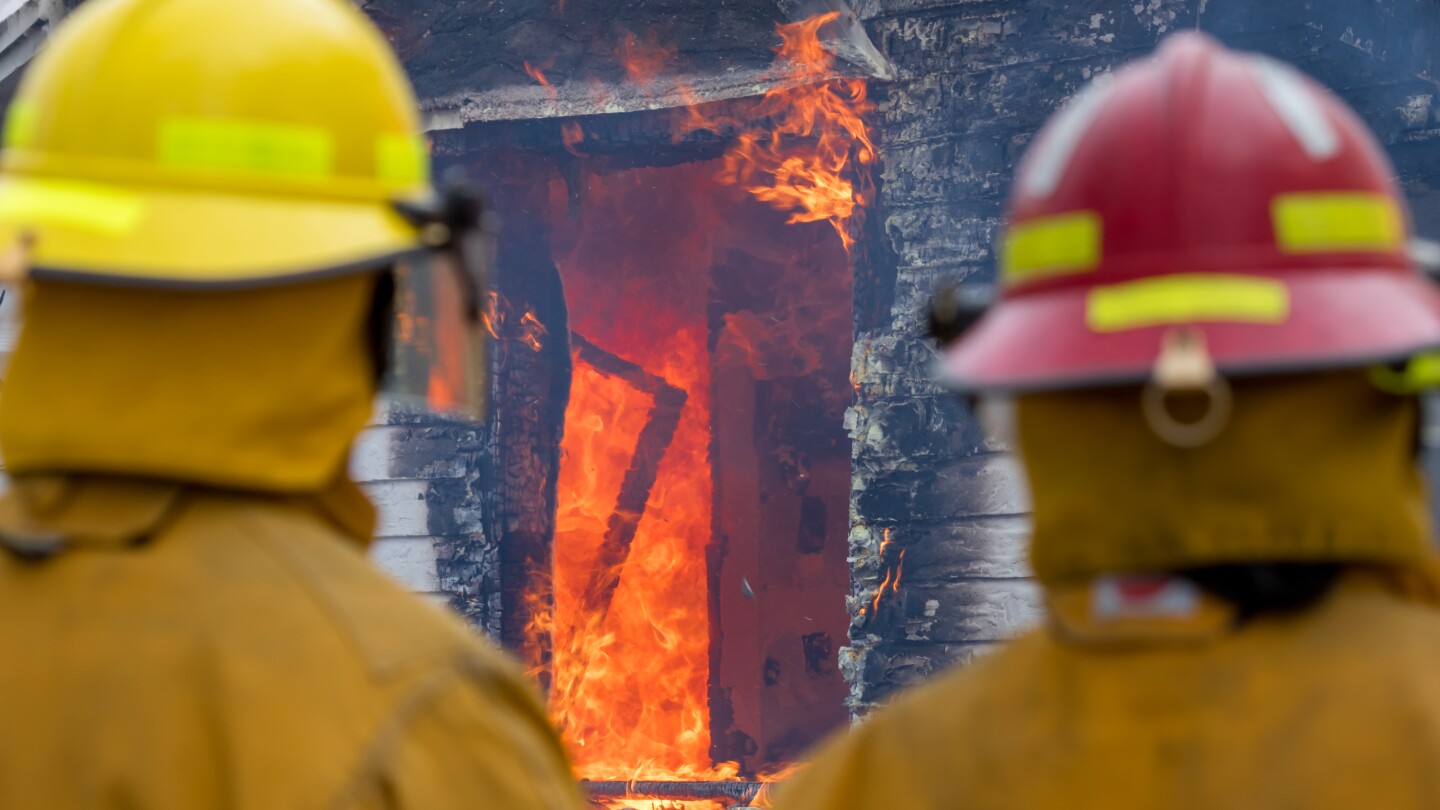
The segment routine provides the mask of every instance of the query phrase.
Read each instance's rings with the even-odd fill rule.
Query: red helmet
[[[1178,329],[1198,337],[1222,375],[1361,366],[1399,360],[1440,345],[1440,290],[1415,268],[1408,250],[1408,211],[1392,180],[1393,170],[1378,143],[1353,112],[1319,85],[1278,61],[1226,49],[1204,35],[1190,32],[1169,37],[1153,57],[1093,83],[1048,122],[1017,171],[1000,252],[997,303],[944,352],[943,370],[948,382],[967,390],[1038,390],[1148,379],[1167,339]]]

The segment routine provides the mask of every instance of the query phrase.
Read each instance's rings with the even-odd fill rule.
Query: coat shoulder
[[[509,659],[448,611],[406,590],[375,566],[361,548],[306,510],[267,505],[246,506],[242,515],[215,515],[213,522],[229,520],[231,529],[282,570],[298,602],[296,610],[312,609],[323,615],[328,626],[379,680],[397,677],[413,669],[450,665],[479,676],[492,670],[507,676],[515,673]]]
[[[435,744],[473,747],[476,737],[532,746],[551,759],[559,758],[527,683],[503,655],[441,609],[408,592],[372,566],[360,545],[311,509],[273,499],[211,493],[188,498],[151,532],[92,533],[88,541],[43,559],[0,552],[0,636],[12,650],[25,650],[24,666],[0,666],[0,806],[24,806],[23,796],[53,795],[52,807],[97,807],[100,796],[125,795],[129,805],[169,809],[216,806],[217,796],[240,808],[350,806],[339,799],[367,786],[385,749],[418,734]],[[468,728],[426,734],[417,724],[458,701],[478,719]],[[65,750],[88,767],[55,772],[55,750]],[[484,725],[492,716],[510,718],[501,729]]]

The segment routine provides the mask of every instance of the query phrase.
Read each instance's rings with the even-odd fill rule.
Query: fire
[[[849,251],[855,241],[852,232],[874,193],[868,170],[876,152],[864,119],[874,108],[868,99],[866,83],[860,79],[833,79],[836,58],[820,43],[819,30],[840,18],[835,11],[778,28],[782,43],[776,50],[783,82],[768,92],[751,111],[749,121],[738,121],[732,116],[705,116],[699,108],[692,108],[687,130],[739,130],[735,146],[726,153],[721,181],[742,186],[758,199],[790,214],[790,223],[829,221]]]
[[[566,121],[561,125],[562,141],[565,149],[571,154],[577,157],[582,157],[581,152],[575,147],[583,141],[584,135],[583,129],[579,123],[575,121]]]
[[[643,42],[633,33],[627,32],[621,42],[618,57],[630,81],[643,87],[653,84],[656,78],[675,62],[677,51],[672,47],[666,46],[652,39]]]
[[[711,625],[707,549],[712,542],[715,487],[712,477],[711,351],[735,351],[765,380],[768,374],[808,374],[822,365],[812,341],[814,297],[799,290],[778,291],[796,316],[768,324],[749,312],[725,313],[722,326],[712,325],[706,276],[716,264],[715,234],[723,225],[715,199],[726,196],[777,222],[780,216],[746,200],[742,194],[788,214],[789,223],[828,222],[847,251],[871,191],[867,172],[874,150],[862,117],[871,110],[862,80],[834,80],[833,59],[819,44],[819,30],[836,16],[826,15],[780,28],[780,84],[738,119],[707,118],[693,108],[688,128],[738,133],[723,160],[665,171],[690,173],[685,193],[659,198],[648,169],[582,175],[573,205],[585,213],[556,219],[555,252],[570,303],[574,369],[561,449],[553,574],[531,591],[530,661],[536,672],[549,671],[549,705],[582,778],[605,781],[738,779],[737,765],[711,761],[709,693]],[[618,54],[631,82],[644,87],[673,63],[674,51],[628,35]],[[584,132],[562,123],[562,141],[574,154]],[[875,599],[898,586],[904,554]],[[526,64],[525,72],[556,96],[542,69]],[[668,807],[668,803],[625,800],[622,807]],[[797,358],[779,372],[772,358]]]
[[[486,303],[481,315],[482,324],[490,338],[497,341],[501,338],[498,329],[503,323],[503,313],[498,293],[494,291],[486,292]]]
[[[871,606],[872,613],[878,610],[881,603],[887,593],[892,594],[898,593],[900,583],[903,573],[903,569],[905,552],[902,550],[897,563],[893,568],[887,568],[885,577],[877,590]]]
[[[542,69],[548,69],[549,64],[536,65],[532,65],[529,61],[524,61],[523,66],[525,73],[541,85],[554,100],[558,100],[558,93],[546,76]]]
[[[878,553],[881,564],[885,569],[885,574],[870,603],[868,608],[861,607],[861,615],[867,615],[873,619],[887,595],[898,594],[902,577],[906,550],[902,549],[897,559],[893,564],[888,561],[888,552],[893,542],[891,528],[885,528]]]
[[[520,341],[526,345],[533,351],[539,352],[543,347],[542,337],[549,333],[546,328],[538,319],[533,311],[528,311],[520,318]]]
[[[546,92],[550,97],[552,105],[558,113],[559,106],[559,93],[544,72],[549,66],[548,62],[537,66],[527,61],[523,65],[525,73],[537,82]],[[578,121],[568,120],[561,123],[561,137],[564,148],[571,154],[577,157],[583,156],[576,147],[583,141],[584,133],[581,125]]]
[[[572,327],[577,347],[571,397],[566,416],[558,494],[552,617],[532,629],[532,636],[548,631],[552,647],[550,710],[568,740],[579,775],[596,780],[711,780],[737,777],[734,766],[711,766],[707,693],[710,637],[705,549],[711,537],[713,488],[709,467],[710,390],[705,287],[692,283],[709,265],[709,242],[704,223],[706,201],[684,200],[657,209],[672,236],[646,246],[632,231],[650,232],[630,212],[655,208],[650,186],[637,171],[632,184],[591,182],[585,190],[588,216],[570,254],[556,254],[572,302]],[[633,525],[633,535],[618,554],[616,526]],[[647,463],[653,465],[653,482],[645,493],[643,476],[633,471]]]

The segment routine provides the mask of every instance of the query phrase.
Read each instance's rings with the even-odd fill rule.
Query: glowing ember
[[[785,82],[773,89],[751,110],[751,122],[736,121],[732,116],[707,117],[694,108],[687,129],[716,131],[738,129],[736,145],[727,152],[721,181],[741,185],[758,199],[791,214],[790,223],[828,221],[835,228],[848,252],[854,241],[851,231],[873,194],[868,169],[875,151],[863,117],[873,110],[863,79],[833,80],[835,59],[819,40],[819,30],[838,19],[839,12],[831,12],[778,28],[782,43],[776,50]]]

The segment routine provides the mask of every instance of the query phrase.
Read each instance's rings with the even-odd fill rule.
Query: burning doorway
[[[501,284],[491,321],[498,343],[488,485],[479,491],[488,536],[499,539],[501,606],[476,609],[487,620],[499,612],[502,639],[527,657],[592,793],[750,799],[754,781],[774,774],[847,717],[848,687],[837,666],[847,629],[850,440],[844,428],[853,337],[851,254],[873,151],[861,115],[868,110],[863,81],[839,79],[816,34],[832,15],[784,28],[779,70],[764,95],[614,114],[497,122],[436,140],[441,162],[462,161],[485,176],[504,222],[500,253]],[[692,99],[694,90],[675,83],[674,94]]]
[[[554,224],[556,254],[569,306],[574,368],[560,461],[551,632],[552,711],[571,738],[582,774],[605,779],[707,779],[757,775],[785,764],[847,716],[836,656],[847,626],[846,520],[849,494],[849,443],[841,423],[849,398],[851,299],[848,258],[835,232],[821,224],[787,226],[784,215],[718,180],[715,160],[676,166],[582,174],[576,213]]]

